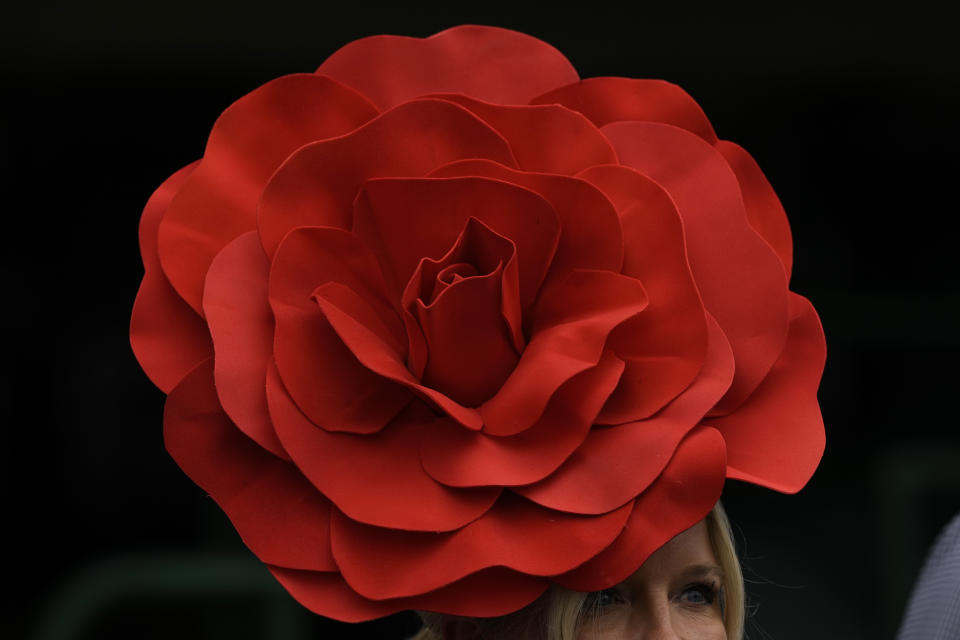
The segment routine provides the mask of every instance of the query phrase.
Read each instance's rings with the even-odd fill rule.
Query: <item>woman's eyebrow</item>
[[[722,579],[724,576],[723,568],[718,565],[712,564],[695,564],[684,568],[681,574],[685,579],[704,577],[717,577]]]

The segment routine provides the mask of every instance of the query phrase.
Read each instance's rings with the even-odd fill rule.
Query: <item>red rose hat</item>
[[[729,477],[792,493],[804,486],[823,455],[824,432],[816,394],[826,355],[822,327],[810,302],[787,289],[793,258],[786,213],[757,164],[741,147],[718,138],[699,106],[679,87],[659,80],[606,77],[582,80],[558,50],[528,35],[498,28],[462,25],[425,39],[378,35],[346,44],[312,73],[279,77],[238,100],[216,120],[201,159],[170,176],[149,199],[140,222],[140,242],[145,272],[132,314],[130,342],[146,374],[168,395],[164,416],[165,446],[182,469],[224,509],[246,544],[296,599],[319,614],[347,621],[367,620],[409,608],[480,617],[510,613],[532,602],[553,582],[582,592],[610,587],[632,573],[663,543],[708,515]]]

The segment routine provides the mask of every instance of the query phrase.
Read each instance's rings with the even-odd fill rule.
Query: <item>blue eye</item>
[[[704,583],[695,583],[684,588],[680,595],[680,599],[687,603],[695,605],[712,605],[715,599],[717,592],[717,588],[711,585]]]
[[[594,607],[600,609],[619,604],[625,603],[626,599],[622,593],[616,588],[610,588],[605,590],[594,592],[590,594],[590,604]]]

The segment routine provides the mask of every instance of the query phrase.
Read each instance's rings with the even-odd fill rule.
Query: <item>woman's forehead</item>
[[[674,578],[687,575],[694,577],[712,574],[720,576],[722,572],[713,550],[705,520],[675,536],[648,558],[646,562],[633,574],[624,583],[643,583]]]

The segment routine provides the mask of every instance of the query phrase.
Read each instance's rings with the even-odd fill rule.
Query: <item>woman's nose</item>
[[[663,624],[658,624],[650,629],[641,636],[642,640],[689,640],[678,634],[671,623],[668,622]]]
[[[628,636],[631,640],[697,640],[693,638],[686,638],[678,627],[678,623],[668,603],[649,603],[640,614],[632,617],[637,624],[635,631]]]

